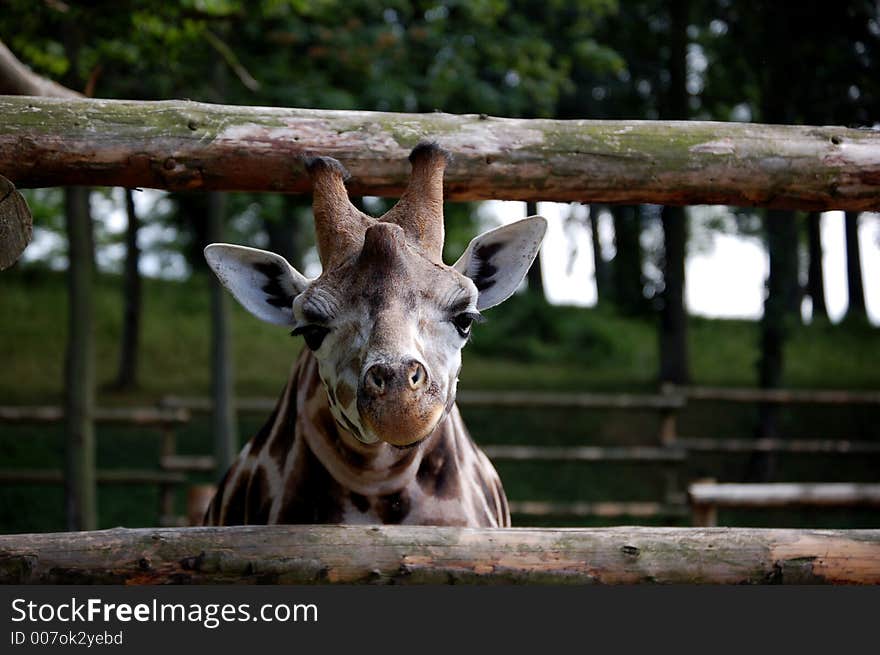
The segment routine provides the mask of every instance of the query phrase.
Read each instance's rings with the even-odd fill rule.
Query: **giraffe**
[[[203,521],[209,525],[318,523],[510,526],[506,495],[492,463],[470,438],[455,402],[462,350],[482,311],[503,302],[517,289],[538,251],[547,223],[538,215],[485,232],[473,239],[453,267],[443,264],[443,175],[450,155],[435,143],[420,142],[409,155],[412,169],[407,188],[395,206],[378,219],[364,214],[351,203],[344,185],[348,174],[338,160],[313,156],[304,161],[312,182],[317,251],[324,270],[317,278],[309,280],[278,255],[249,247],[213,243],[204,250],[207,261],[221,282],[244,307],[261,320],[288,327],[306,341],[271,416],[241,452],[220,483]]]

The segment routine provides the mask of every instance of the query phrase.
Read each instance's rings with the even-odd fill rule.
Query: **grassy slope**
[[[604,311],[545,307],[520,297],[491,312],[487,324],[478,326],[463,359],[462,388],[585,389],[652,389],[656,369],[656,331],[651,322],[622,319]],[[0,376],[0,404],[52,403],[60,401],[66,322],[64,276],[14,272],[0,274],[0,355],[5,375]],[[206,394],[209,388],[208,365],[209,348],[207,279],[180,283],[146,281],[140,391],[128,395],[101,392],[100,404],[151,403],[166,393]],[[471,407],[464,414],[473,435],[482,443],[538,443],[549,444],[650,442],[656,430],[656,416],[649,413],[617,412],[540,412],[512,409],[501,412]],[[498,464],[511,499],[584,500],[657,498],[663,485],[662,472],[647,465],[590,465],[570,463]],[[880,332],[869,328],[799,327],[789,347],[786,384],[798,387],[880,388],[880,369],[872,363]],[[694,320],[691,324],[692,367],[697,384],[753,385],[758,326],[746,321]],[[259,322],[236,305],[232,308],[238,392],[243,395],[277,395],[300,344],[282,329]],[[61,530],[63,522],[60,488],[0,486],[0,531]],[[60,426],[0,426],[0,467],[57,468],[63,463],[63,432]],[[854,409],[835,414],[822,410],[784,414],[783,429],[799,436],[877,438],[877,414]],[[120,280],[103,276],[98,282],[96,301],[99,382],[111,382],[115,371],[121,318]],[[158,459],[158,435],[151,431],[100,427],[98,466],[147,468]],[[101,526],[155,524],[156,490],[150,487],[100,488]],[[694,405],[680,418],[681,433],[694,436],[749,436],[755,409]],[[788,458],[779,469],[778,480],[874,480],[874,460],[838,459],[826,462]],[[820,517],[798,514],[751,514],[741,519],[757,525],[874,525],[880,516],[838,512]],[[202,453],[211,451],[210,422],[201,417],[179,432],[179,451]],[[744,458],[710,461],[697,459],[687,477],[710,474],[722,479],[739,479],[747,464]],[[260,426],[257,416],[242,418],[241,435],[244,440]]]
[[[475,328],[474,342],[465,349],[462,388],[648,389],[654,386],[657,356],[656,330],[653,322],[623,319],[603,311],[539,306],[519,297],[490,312],[488,322]],[[66,331],[66,300],[63,275],[5,272],[0,280],[0,316],[4,317],[0,347],[5,374],[0,379],[0,403],[46,403],[60,399]],[[149,402],[166,393],[206,394],[209,388],[208,361],[209,352],[207,279],[200,277],[186,283],[146,281],[141,366],[142,389],[138,393],[121,397],[103,392],[101,402]],[[798,387],[880,388],[880,371],[865,354],[876,352],[880,334],[877,329],[818,326],[797,329],[787,351],[786,385]],[[693,319],[691,325],[692,368],[695,383],[746,386],[754,384],[757,357],[757,326],[754,322]],[[301,344],[282,329],[257,321],[232,301],[237,389],[241,395],[276,395]],[[121,291],[118,277],[100,277],[96,294],[98,378],[103,385],[113,380],[118,354],[118,337],[121,326]]]

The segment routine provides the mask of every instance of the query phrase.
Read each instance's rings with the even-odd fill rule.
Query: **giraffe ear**
[[[498,305],[513,294],[524,278],[537,254],[546,231],[547,220],[539,216],[534,216],[488,231],[474,238],[458,261],[453,265],[454,269],[473,280],[479,292],[477,309],[482,310]]]
[[[220,281],[249,312],[264,321],[279,325],[290,325],[294,323],[292,304],[294,300],[309,284],[308,280],[279,255],[258,249],[227,244],[215,243],[207,246],[204,252],[207,262]]]

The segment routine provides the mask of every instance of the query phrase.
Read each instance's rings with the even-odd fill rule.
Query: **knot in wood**
[[[180,566],[185,570],[199,570],[204,559],[205,553],[201,552],[198,556],[193,556],[185,557],[180,560]]]
[[[201,167],[191,166],[185,163],[177,161],[174,157],[168,157],[162,161],[154,163],[154,170],[161,179],[162,186],[169,189],[175,190],[200,188],[203,184]]]
[[[638,547],[631,545],[625,545],[621,547],[621,551],[624,555],[629,557],[636,558],[640,555],[640,550]]]

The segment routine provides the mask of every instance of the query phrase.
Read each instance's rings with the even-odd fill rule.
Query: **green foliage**
[[[203,100],[224,97],[225,101],[343,109],[476,112],[515,116],[553,116],[561,94],[572,91],[572,70],[604,70],[621,67],[615,53],[594,39],[595,21],[615,9],[615,3],[604,0],[538,3],[506,0],[393,2],[325,0],[318,2],[272,0],[250,3],[234,0],[114,3],[80,5],[11,0],[0,17],[0,30],[16,53],[43,75],[83,82],[100,67],[97,96],[138,98],[182,96]],[[242,69],[258,81],[258,91],[238,82],[218,83],[215,61],[220,52],[230,73],[242,80]]]
[[[475,328],[472,343],[467,347],[475,353],[486,358],[505,359],[525,364],[545,363],[589,366],[591,362],[602,362],[603,366],[616,364],[631,370],[632,358],[638,359],[653,354],[640,349],[645,326],[627,321],[607,312],[570,306],[553,307],[533,294],[521,293],[508,300],[502,307],[489,313],[488,320]],[[653,343],[647,349],[653,351]]]
[[[862,0],[851,2],[828,2],[809,0],[792,4],[763,0],[749,3],[696,3],[698,29],[696,38],[706,54],[708,63],[703,101],[712,116],[729,121],[736,106],[748,106],[753,120],[802,124],[871,124],[877,119],[872,107],[876,107],[880,90],[877,62],[880,51],[880,24],[876,3]]]

